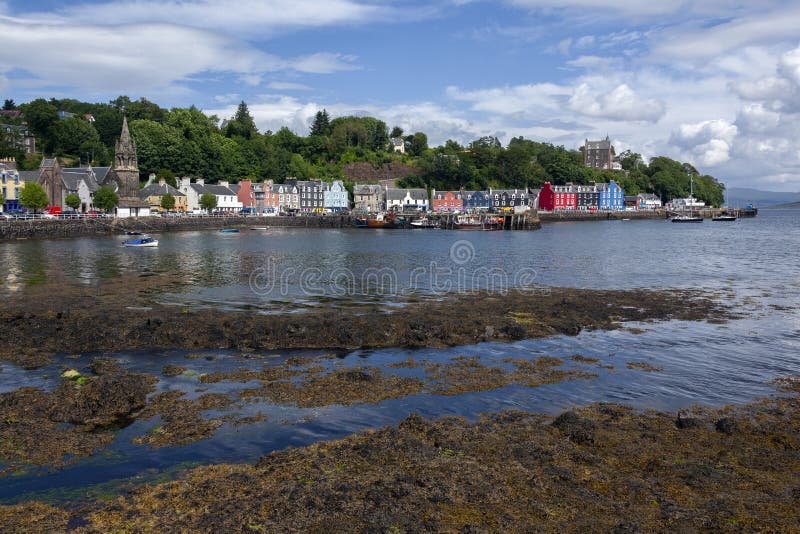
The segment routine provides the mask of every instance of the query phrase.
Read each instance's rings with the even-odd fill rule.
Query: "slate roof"
[[[610,140],[607,136],[604,140],[592,141],[586,140],[586,150],[607,150],[611,148],[611,144]]]
[[[40,171],[36,170],[37,171],[18,171],[20,180],[27,182],[37,182],[40,175]]]
[[[170,193],[173,197],[186,196],[185,194],[168,184],[162,184],[154,183],[147,186],[140,191],[139,195],[141,199],[145,199],[151,196],[163,196]]]
[[[427,190],[419,188],[405,189],[389,188],[387,191],[387,200],[392,201],[394,200],[399,201],[405,199],[407,192],[412,199],[428,199]]]
[[[354,195],[379,195],[383,193],[383,188],[379,185],[354,185]]]
[[[238,184],[231,184],[227,187],[237,195],[241,187],[241,185],[237,183]]]
[[[513,190],[509,189],[498,189],[496,190],[491,190],[491,194],[494,195],[494,194],[512,196],[514,195],[521,196],[520,198],[524,198],[528,196],[528,192],[524,190],[519,190],[517,189]]]

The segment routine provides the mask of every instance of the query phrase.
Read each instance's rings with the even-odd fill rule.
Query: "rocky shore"
[[[780,384],[789,394],[742,407],[711,410],[699,408],[678,414],[639,412],[614,404],[596,404],[552,417],[515,411],[485,416],[473,424],[459,418],[428,420],[413,414],[396,426],[365,432],[347,438],[269,454],[253,465],[220,465],[196,468],[174,482],[143,486],[110,502],[97,502],[74,510],[33,502],[0,507],[0,524],[8,532],[62,532],[73,526],[76,532],[519,532],[791,532],[797,529],[800,491],[800,381],[787,380]]]
[[[624,321],[682,320],[724,320],[731,316],[731,310],[703,293],[692,291],[542,289],[504,294],[454,295],[446,299],[407,301],[404,306],[388,308],[377,305],[316,309],[301,313],[265,315],[255,313],[169,306],[157,303],[157,296],[170,284],[162,277],[130,277],[95,287],[61,285],[33,286],[8,298],[0,313],[6,335],[0,339],[0,358],[33,369],[55,353],[87,353],[160,348],[261,350],[266,349],[352,349],[390,347],[437,347],[473,344],[484,341],[509,341],[560,334],[575,335],[585,329],[614,329]]]
[[[796,523],[800,484],[800,381],[787,380],[778,384],[786,393],[742,407],[688,410],[680,413],[640,412],[615,404],[597,404],[568,411],[556,417],[516,411],[485,415],[476,423],[457,418],[429,420],[413,414],[395,426],[366,431],[343,439],[269,453],[254,464],[196,467],[173,482],[144,485],[110,501],[73,503],[63,507],[35,501],[0,507],[0,530],[11,532],[205,531],[210,532],[506,532],[529,531],[605,532],[790,530]],[[158,295],[173,282],[163,277],[134,276],[90,288],[70,285],[33,286],[7,298],[0,315],[7,333],[0,342],[0,358],[31,370],[47,364],[56,354],[122,352],[163,349],[220,349],[240,351],[235,357],[252,362],[247,367],[198,375],[193,395],[157,386],[160,380],[188,375],[194,358],[213,359],[208,353],[186,354],[184,366],[173,360],[157,376],[130,370],[112,357],[96,356],[77,370],[64,368],[58,386],[49,391],[28,387],[0,394],[0,477],[32,464],[56,468],[101,451],[134,421],[155,421],[149,431],[129,439],[146,447],[178,446],[211,437],[222,424],[255,424],[263,417],[225,415],[226,407],[264,401],[303,409],[372,403],[422,394],[446,397],[516,385],[530,387],[570,380],[592,380],[599,361],[576,354],[565,360],[541,355],[485,361],[467,355],[436,362],[411,357],[379,368],[367,365],[340,366],[335,353],[276,361],[259,350],[300,348],[343,350],[384,347],[438,347],[581,333],[588,329],[616,329],[628,321],[678,320],[724,322],[736,315],[714,295],[693,291],[545,289],[505,294],[453,295],[441,300],[409,300],[389,312],[377,305],[333,307],[273,315],[215,309],[195,309],[159,304]],[[247,384],[232,395],[208,392],[206,388],[224,381]],[[658,373],[658,366],[628,363],[628,369]]]

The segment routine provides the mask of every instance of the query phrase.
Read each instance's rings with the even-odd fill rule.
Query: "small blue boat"
[[[149,236],[145,236],[141,238],[125,241],[123,242],[123,246],[130,247],[158,247],[158,241],[153,238]]]
[[[219,232],[227,234],[228,233],[238,233],[241,231],[238,229],[220,229]]]

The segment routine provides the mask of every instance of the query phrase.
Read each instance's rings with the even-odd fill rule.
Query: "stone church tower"
[[[115,146],[115,159],[113,167],[106,176],[103,185],[113,186],[119,196],[118,215],[122,211],[128,216],[139,215],[139,208],[149,208],[149,204],[139,198],[139,172],[136,151],[136,145],[129,132],[127,118],[124,116],[121,134]]]

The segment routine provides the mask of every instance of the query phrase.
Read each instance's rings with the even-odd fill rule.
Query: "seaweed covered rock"
[[[152,389],[154,379],[148,375],[132,373],[126,373],[119,375],[104,375],[90,379],[78,387],[70,382],[63,382],[56,391],[56,401],[52,408],[51,419],[58,422],[63,422],[95,428],[127,426],[132,420],[134,414],[145,406],[148,394]]]
[[[592,420],[580,417],[575,411],[567,411],[558,416],[551,425],[561,430],[573,443],[580,444],[594,443],[595,424]]]

